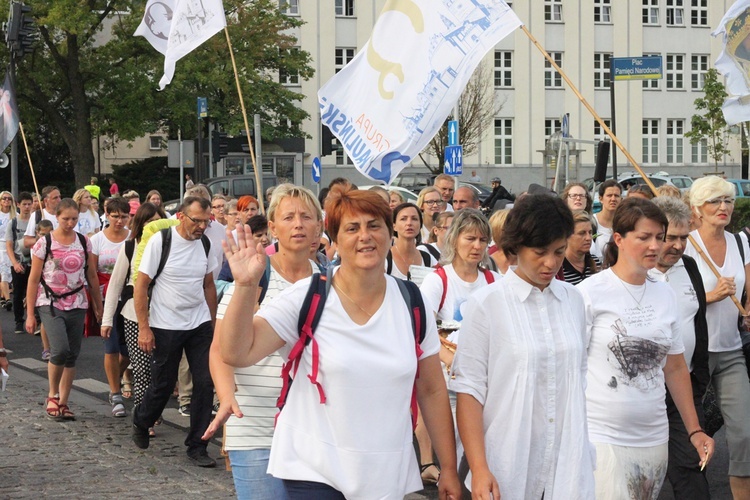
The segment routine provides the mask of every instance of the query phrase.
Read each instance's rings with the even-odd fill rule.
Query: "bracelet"
[[[695,434],[702,433],[706,434],[706,432],[704,429],[700,428],[696,430],[695,430],[690,433],[689,434],[688,439],[691,440],[691,439]]]

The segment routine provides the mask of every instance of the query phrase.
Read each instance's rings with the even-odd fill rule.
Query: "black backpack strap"
[[[432,267],[431,264],[431,255],[428,251],[420,250],[419,251],[420,252],[425,267]]]
[[[390,248],[386,257],[386,274],[391,275],[393,267],[393,260],[392,251]]]
[[[742,239],[740,233],[735,233],[737,234],[734,234],[739,250],[741,258],[744,267],[745,256],[744,253],[744,248]],[[750,235],[748,235],[749,240],[750,242]],[[744,232],[747,228],[744,228],[743,231]]]
[[[201,236],[201,241],[203,245],[206,257],[208,257],[210,251],[211,245],[210,239],[204,234],[202,235]]]
[[[135,251],[135,245],[136,243],[134,239],[130,239],[125,242],[124,247],[125,254],[127,258],[128,262],[128,268],[126,277],[126,281],[130,282],[131,278],[131,274],[132,268],[131,270],[133,256]]]
[[[14,217],[11,222],[12,243],[14,253],[16,250],[17,234],[17,230],[18,226],[17,221],[18,217]]]
[[[46,297],[50,299],[50,309],[52,316],[55,316],[54,307],[53,308],[54,301],[76,294],[84,288],[83,282],[81,285],[70,291],[58,294],[51,289],[44,279],[43,270],[40,276],[40,282],[45,292]],[[76,233],[83,248],[84,256],[84,274],[85,276],[88,268],[88,255],[86,237],[80,233]],[[52,238],[50,233],[48,233],[44,236],[46,245],[45,254],[43,265],[52,255],[51,247],[52,243]]]
[[[410,404],[413,429],[416,428],[418,413],[417,390],[417,380],[419,377],[419,367],[418,363],[423,353],[421,346],[426,334],[426,312],[422,296],[418,286],[414,282],[396,279],[400,291],[409,310],[412,323],[412,329],[415,341],[415,353],[417,360],[417,367]]]
[[[426,243],[425,245],[424,243],[424,247],[439,263],[441,255],[438,249],[432,245],[428,243]]]
[[[162,246],[161,253],[159,261],[156,272],[153,278],[152,278],[150,286],[153,287],[153,283],[156,279],[162,272],[166,264],[171,246],[172,235],[171,232],[171,227],[160,230],[162,237]]]
[[[88,260],[87,237],[81,233],[75,232],[78,236],[79,241],[83,249],[84,257],[84,275],[86,276],[88,268]]]

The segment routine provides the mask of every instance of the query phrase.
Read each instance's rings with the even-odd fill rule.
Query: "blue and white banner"
[[[726,88],[730,96],[722,107],[725,119],[728,125],[750,120],[750,105],[748,101],[750,97],[750,0],[738,0],[730,8],[722,19],[719,26],[711,35],[716,36],[723,35],[724,48],[715,64],[716,69],[727,78]]]
[[[322,123],[330,128],[360,172],[371,179],[388,184],[423,150],[442,125],[458,100],[467,82],[485,54],[523,23],[503,0],[388,0],[375,25],[370,39],[353,60],[323,86],[318,93]]]

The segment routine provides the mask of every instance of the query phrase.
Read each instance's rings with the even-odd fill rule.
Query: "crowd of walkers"
[[[210,438],[221,436],[239,499],[289,499],[398,498],[436,482],[441,498],[656,500],[666,481],[678,499],[710,499],[705,471],[714,453],[713,433],[724,425],[729,453],[729,481],[734,499],[750,499],[750,385],[745,338],[750,321],[738,311],[750,285],[750,247],[746,233],[730,234],[735,189],[719,176],[696,179],[690,191],[637,189],[627,192],[613,179],[598,186],[601,211],[593,215],[591,195],[583,184],[570,183],[559,196],[538,186],[485,208],[474,192],[441,175],[412,204],[385,188],[358,189],[344,178],[335,179],[318,197],[304,187],[284,183],[268,191],[266,199],[212,195],[202,184],[192,184],[176,214],[164,213],[159,192],[120,194],[113,181],[106,201],[95,181],[64,200],[55,186],[45,187],[38,207],[32,194],[0,192],[0,233],[8,250],[0,256],[0,306],[13,310],[17,333],[40,334],[50,382],[44,410],[51,420],[75,420],[68,401],[83,335],[103,337],[103,359],[113,417],[126,417],[125,399],[133,398],[132,440],[141,450],[149,447],[170,397],[179,390],[181,413],[191,416],[185,444],[189,461],[204,468],[216,465],[205,449]],[[0,348],[0,367],[8,370],[4,350]]]

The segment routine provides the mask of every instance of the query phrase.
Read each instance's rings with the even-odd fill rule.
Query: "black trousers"
[[[699,461],[700,457],[688,438],[688,433],[683,423],[678,410],[668,392],[667,394],[667,412],[669,427],[668,459],[667,478],[673,489],[675,498],[682,500],[705,500],[710,498],[709,488],[705,473],[700,471]],[[700,424],[704,426],[704,418],[702,406],[699,400],[695,405]]]
[[[11,270],[13,290],[13,308],[15,324],[24,324],[24,312],[23,301],[26,296],[30,269],[29,265],[24,264],[25,269],[23,273],[16,273],[16,272],[11,265]]]
[[[209,369],[209,351],[213,336],[212,323],[209,321],[192,330],[182,331],[151,328],[154,334],[156,347],[153,352],[151,369],[152,380],[140,404],[134,408],[133,423],[142,429],[152,427],[163,411],[173,391],[177,380],[179,364],[184,350],[188,360],[193,380],[193,392],[191,400],[190,428],[185,441],[189,453],[206,449],[208,442],[201,439],[212,418],[213,394],[213,384]]]

